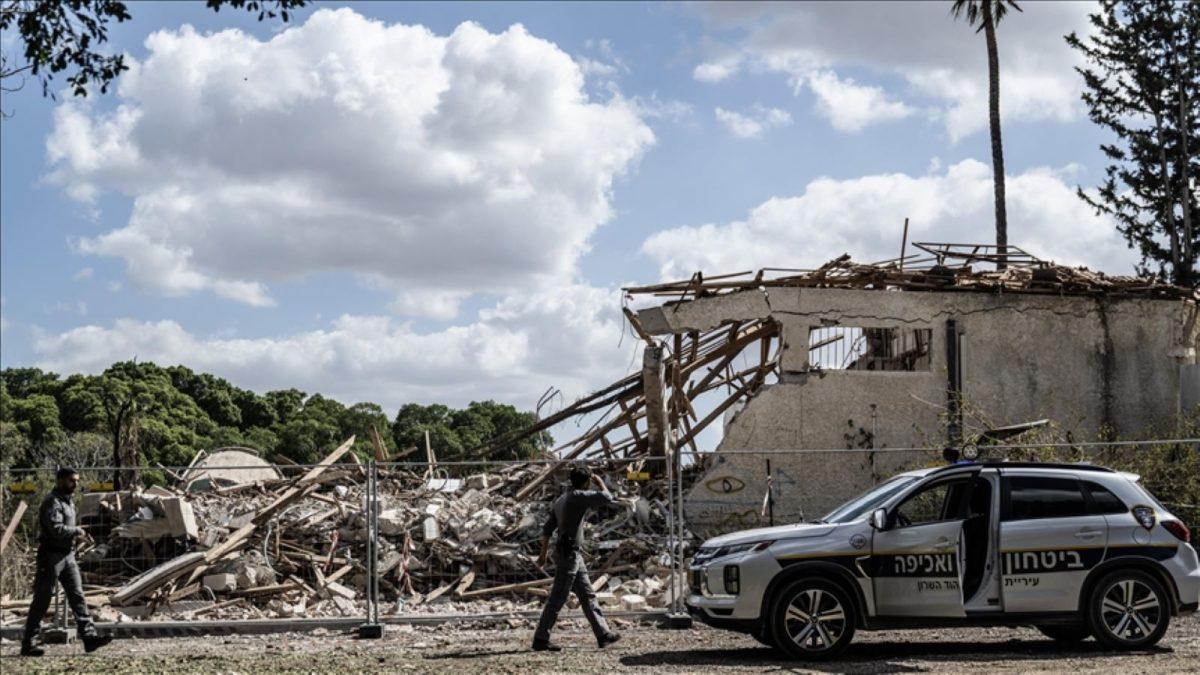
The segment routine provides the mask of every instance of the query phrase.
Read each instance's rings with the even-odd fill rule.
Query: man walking
[[[77,537],[90,542],[90,536],[77,526],[73,496],[78,484],[78,473],[73,469],[63,467],[56,473],[56,487],[43,501],[39,510],[39,539],[32,601],[30,605],[20,652],[21,656],[43,656],[44,650],[33,646],[33,640],[48,609],[56,580],[61,583],[72,611],[76,618],[77,630],[87,652],[91,652],[109,643],[112,638],[98,636],[89,613],[83,593],[80,572],[74,556],[74,548]]]
[[[569,475],[571,487],[553,503],[550,515],[544,527],[538,564],[545,565],[551,535],[557,528],[558,534],[555,548],[556,564],[553,584],[534,635],[532,647],[534,651],[562,651],[560,647],[549,642],[549,634],[571,590],[575,593],[596,637],[600,649],[617,641],[620,636],[611,631],[598,605],[581,553],[584,520],[590,509],[611,504],[613,499],[604,482],[583,466],[572,467]],[[598,489],[586,490],[590,481]]]

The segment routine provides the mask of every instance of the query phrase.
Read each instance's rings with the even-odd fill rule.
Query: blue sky
[[[214,14],[199,3],[135,3],[133,21],[113,27],[110,44],[137,63],[106,96],[42,98],[36,82],[2,100],[11,117],[0,123],[0,286],[3,366],[39,365],[61,372],[97,372],[119,358],[179,362],[258,390],[291,386],[385,404],[494,398],[529,407],[549,385],[572,397],[625,375],[636,352],[619,318],[621,284],[766,266],[808,267],[847,252],[864,261],[893,256],[904,217],[912,217],[915,238],[985,242],[992,232],[983,41],[936,3],[721,4],[381,3],[314,4],[286,26],[229,10]],[[1086,27],[1087,4],[1033,3],[1000,27],[1011,241],[1056,260],[1125,275],[1136,261],[1107,222],[1091,213],[1072,192],[1102,175],[1101,134],[1080,111],[1074,58],[1060,36]]]

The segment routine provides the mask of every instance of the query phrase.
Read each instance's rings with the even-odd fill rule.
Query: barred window
[[[889,371],[926,371],[930,369],[930,350],[932,330],[928,328],[871,328],[832,326],[810,328],[808,362],[810,367],[826,370]]]

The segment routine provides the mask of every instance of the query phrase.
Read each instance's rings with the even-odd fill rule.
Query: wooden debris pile
[[[352,439],[302,475],[229,487],[212,486],[199,493],[157,488],[145,491],[88,495],[90,514],[80,520],[96,534],[96,545],[79,556],[90,599],[101,619],[226,618],[353,616],[363,613],[366,587],[368,526],[365,497],[366,468],[358,464],[337,464],[353,443]],[[542,473],[541,465],[520,465],[452,480],[432,480],[426,474],[394,465],[378,468],[380,600],[398,611],[480,611],[459,603],[485,603],[490,611],[512,609],[514,601],[535,602],[548,591],[550,571],[536,565],[540,534],[556,484],[543,483],[536,500],[516,498],[517,492]],[[610,605],[631,608],[665,605],[667,598],[665,544],[667,497],[661,481],[628,481],[624,473],[605,472],[619,503],[588,522],[587,551],[601,599]],[[4,610],[25,610],[29,600],[3,602]]]
[[[1082,295],[1086,296],[1139,297],[1199,299],[1195,290],[1172,285],[1154,277],[1111,276],[1082,267],[1068,267],[1038,258],[1013,245],[1001,248],[992,245],[921,242],[912,244],[922,253],[874,263],[857,263],[845,254],[813,270],[772,268],[706,277],[698,272],[690,279],[623,289],[630,295],[648,295],[680,301],[745,290],[776,287],[842,288],[883,290],[887,289]],[[1000,259],[1006,263],[1007,269],[998,270],[993,267]]]

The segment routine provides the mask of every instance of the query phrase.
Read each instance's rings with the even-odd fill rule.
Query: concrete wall
[[[688,495],[688,517],[695,528],[712,532],[756,524],[765,486],[767,457],[776,473],[776,522],[794,520],[802,510],[811,519],[899,469],[938,462],[936,453],[730,454],[766,450],[861,448],[870,432],[876,448],[940,446],[946,439],[947,364],[946,320],[954,318],[960,330],[964,415],[968,436],[985,428],[1047,418],[1078,440],[1095,439],[1108,432],[1124,437],[1171,434],[1180,410],[1184,368],[1196,362],[1197,328],[1195,303],[1175,300],[1113,299],[1048,295],[781,288],[753,290],[640,311],[642,326],[656,334],[710,329],[731,321],[772,317],[782,325],[781,381],[760,391],[728,424],[711,471]],[[807,350],[809,329],[833,323],[841,326],[930,328],[932,333],[930,368],[921,372],[809,371]]]

